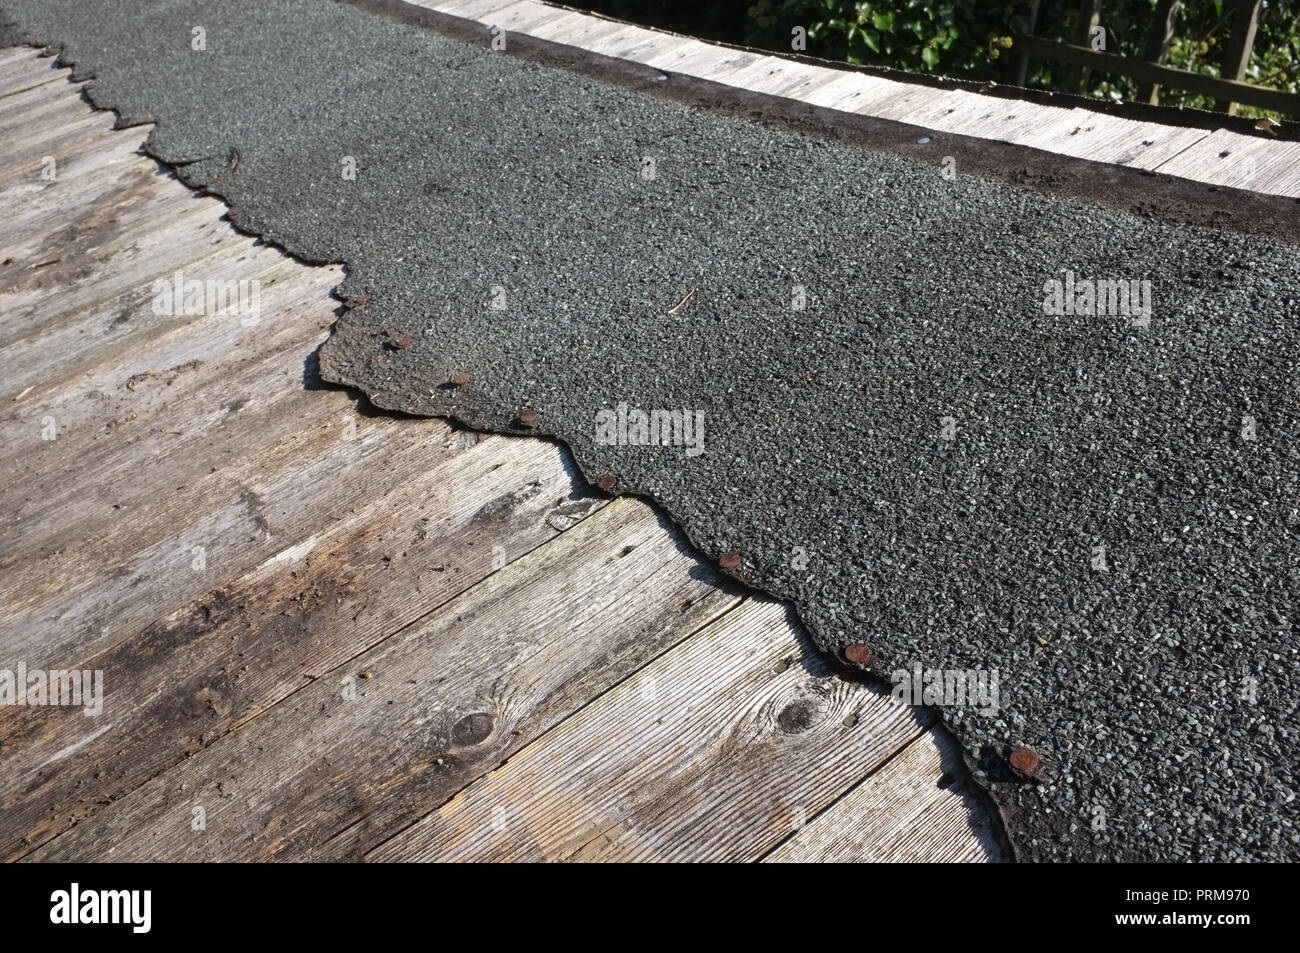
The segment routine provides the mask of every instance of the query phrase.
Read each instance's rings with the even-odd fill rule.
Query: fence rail
[[[1037,36],[1017,35],[1015,39],[1016,48],[1028,55],[1057,60],[1071,65],[1099,70],[1129,77],[1141,83],[1182,89],[1196,94],[1279,112],[1291,117],[1300,118],[1300,95],[1234,80],[1218,78],[1145,61],[1140,59],[1102,52]]]
[[[1237,0],[1232,15],[1232,26],[1221,66],[1221,78],[1170,67],[1165,64],[1182,0],[1157,0],[1142,58],[1122,56],[1084,45],[1101,23],[1104,0],[1081,0],[1075,44],[1034,35],[1040,7],[1040,0],[1028,0],[1028,32],[1013,38],[1018,55],[1012,80],[1022,86],[1030,57],[1051,59],[1070,66],[1068,87],[1083,92],[1087,70],[1096,70],[1128,77],[1139,82],[1138,99],[1157,104],[1160,86],[1173,87],[1214,99],[1217,108],[1234,114],[1238,103],[1274,111],[1300,119],[1300,94],[1254,85],[1242,81],[1248,66],[1263,0]]]

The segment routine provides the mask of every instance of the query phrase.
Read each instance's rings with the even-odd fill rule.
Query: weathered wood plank
[[[39,305],[62,287],[64,282],[47,280],[46,274],[59,275],[61,270],[70,272],[68,280],[85,279],[87,246],[96,253],[107,246],[118,252],[113,264],[102,270],[129,265],[142,256],[131,240],[136,232],[150,232],[155,221],[164,224],[186,214],[217,224],[224,209],[219,203],[159,187],[158,177],[137,166],[108,170],[113,182],[86,181],[88,197],[67,203],[77,214],[62,214],[61,196],[51,188],[44,198],[30,200],[31,207],[15,209],[15,231],[0,238],[0,252],[11,264],[1,275],[0,293],[9,297],[6,327],[15,328],[14,311],[22,306],[24,317],[56,317],[94,303],[94,295],[63,306],[61,311],[39,310]],[[192,235],[191,247],[201,247],[209,235]]]
[[[139,194],[119,196],[114,205],[97,208],[74,222],[65,222],[53,232],[0,248],[1,260],[13,260],[4,270],[0,296],[6,334],[26,335],[56,324],[68,315],[130,289],[150,288],[156,278],[173,274],[176,269],[216,250],[216,246],[236,240],[228,225],[220,221],[225,206],[214,199],[197,196],[160,195],[145,182]],[[44,305],[52,293],[57,293],[60,307],[57,311]]]
[[[416,0],[416,5],[446,13],[465,19],[474,20],[485,23],[494,18],[495,13],[511,5],[511,0]]]
[[[976,812],[961,791],[939,783],[946,776],[941,751],[931,731],[912,741],[903,751],[798,830],[767,857],[765,862],[934,862],[985,861],[998,859],[998,849],[983,814]]]
[[[979,101],[970,104],[971,108],[957,111],[947,116],[943,124],[944,132],[1012,142],[1042,131],[1052,124],[1074,122],[1070,108],[1044,107],[1013,100],[1003,100],[992,97],[975,97]]]
[[[633,48],[646,39],[649,32],[641,28],[623,23],[609,22],[614,29],[595,33],[586,37],[583,44],[584,49],[604,55],[619,57],[622,51]]]
[[[42,124],[34,129],[29,128],[22,138],[15,137],[3,143],[5,163],[0,169],[0,184],[40,173],[42,158],[49,153],[58,157],[96,147],[101,142],[122,131],[113,129],[110,114],[86,110],[82,115],[82,119],[71,122]]]
[[[735,604],[738,597],[688,572],[696,563],[648,506],[623,498],[368,652],[312,682],[284,702],[81,823],[33,854],[33,858],[310,859],[355,855],[392,835],[640,666]],[[206,831],[194,833],[191,824],[194,805],[206,807]]]
[[[250,407],[240,402],[242,387],[255,388],[258,375],[265,381],[306,380],[306,359],[333,317],[328,299],[339,270],[302,271],[291,279],[285,278],[286,267],[295,264],[272,249],[235,245],[230,253],[271,262],[278,280],[268,286],[261,321],[250,327],[234,316],[208,315],[188,318],[127,311],[124,321],[143,324],[131,347],[66,359],[55,353],[44,377],[0,407],[0,438],[21,452],[0,460],[0,482],[10,490],[9,507],[20,491],[47,497],[85,473],[95,484],[127,468],[127,454],[139,454],[161,463],[168,453],[164,443],[136,445],[140,439],[193,436]],[[117,298],[108,301],[101,312],[77,312],[74,327],[122,318]],[[40,434],[44,416],[52,417],[53,434]],[[25,518],[22,510],[7,510],[13,523]],[[274,403],[277,395],[267,392],[257,404]],[[57,506],[41,518],[57,520]],[[91,484],[74,491],[93,496]],[[11,543],[16,535],[10,530],[0,537]],[[49,477],[59,482],[41,486],[37,481]]]
[[[41,56],[41,51],[31,47],[13,47],[6,50],[4,62],[0,64],[0,89],[12,88],[16,85],[35,77],[42,78],[47,71],[52,72],[56,69],[54,57]]]
[[[0,48],[0,68],[7,67],[14,63],[25,62],[36,58],[36,50],[28,46],[14,46],[10,47]]]
[[[1153,169],[1207,136],[1203,130],[1171,127],[1150,123],[1139,123],[1128,120],[1117,120],[1120,124],[1113,133],[1103,133],[1095,144],[1079,154],[1079,158],[1149,170]],[[1114,117],[1102,116],[1102,122],[1089,122],[1089,127],[1106,127]]]
[[[1300,197],[1300,144],[1278,142],[1263,135],[1252,137],[1220,129],[1157,167],[1159,172],[1214,184],[1291,197]]]
[[[0,365],[14,360],[15,371],[6,378],[6,394],[16,394],[74,377],[92,367],[136,350],[143,342],[171,328],[194,322],[192,317],[153,313],[154,286],[144,284],[126,288],[122,293],[77,312],[57,316],[25,334],[16,334],[0,346]],[[211,247],[209,253],[183,264],[183,281],[249,282],[244,299],[252,303],[251,288],[256,287],[260,307],[274,308],[281,282],[297,277],[302,267],[271,247],[252,245],[247,239],[232,235]],[[236,290],[235,307],[224,320],[235,325],[254,320],[252,315],[242,319],[238,312],[239,298]],[[212,315],[199,315],[201,321]],[[175,275],[167,279],[174,285]]]
[[[0,183],[0,210],[6,217],[4,240],[8,242],[18,241],[36,234],[50,232],[52,221],[68,221],[79,215],[82,209],[104,200],[105,195],[114,194],[131,175],[142,177],[160,174],[157,164],[139,155],[144,133],[135,130],[123,130],[111,134],[92,148],[73,153],[63,153],[56,157],[55,177],[47,180],[35,169],[25,176],[15,176]],[[45,202],[52,202],[60,214],[55,214]],[[111,182],[101,181],[108,176],[115,177]]]
[[[681,58],[673,68],[676,73],[714,82],[724,83],[724,77],[738,70],[753,64],[761,59],[758,55],[744,51],[715,47],[709,50]]]
[[[1119,118],[1075,107],[1067,120],[1055,115],[1047,125],[1039,127],[1027,125],[1025,134],[1009,141],[1055,153],[1095,161],[1146,169],[1153,169],[1206,136],[1203,130],[1164,126]]]
[[[855,107],[852,111],[877,117],[915,124],[917,115],[941,107],[951,99],[950,92],[940,89],[922,86],[905,86],[901,91],[894,95]]]
[[[904,84],[863,74],[843,73],[836,78],[810,92],[803,100],[815,105],[847,112],[869,112],[871,103],[882,102],[899,94],[905,90]]]
[[[772,57],[764,57],[754,62],[715,78],[717,82],[771,95],[787,96],[796,89],[810,87],[828,79],[824,74],[831,71],[805,64]]]
[[[213,575],[228,578],[311,533],[332,514],[375,492],[385,481],[403,479],[429,465],[431,452],[444,453],[452,438],[445,424],[431,423],[418,434],[385,416],[359,422],[355,398],[341,391],[302,390],[304,349],[269,350],[247,366],[216,363],[206,392],[193,392],[138,428],[134,440],[107,435],[81,471],[66,473],[66,481],[83,487],[78,493],[62,488],[57,470],[42,480],[24,481],[5,494],[4,574],[0,582],[0,620],[7,649],[33,660],[65,660],[69,654],[93,654],[174,607],[193,601],[211,588]],[[319,342],[333,317],[318,299],[309,305],[320,318],[308,326]],[[146,387],[166,390],[172,375],[161,375]],[[203,567],[195,571],[195,547],[203,547]]]
[[[113,113],[95,110],[84,96],[84,84],[70,81],[67,76],[56,76],[43,82],[17,84],[10,90],[0,95],[0,121],[6,132],[6,138],[0,142],[6,152],[16,154],[28,141],[40,136],[51,137],[60,134],[65,126],[76,120],[95,116],[112,121]]]
[[[590,49],[592,44],[620,32],[625,29],[624,25],[613,21],[575,13],[566,17],[562,17],[544,24],[529,31],[531,35],[559,43]]]
[[[833,69],[800,63],[796,64],[799,68],[791,73],[793,82],[784,85],[775,91],[777,95],[803,102],[808,101],[808,97],[818,90],[839,78],[842,72]]]
[[[636,62],[668,51],[680,45],[680,39],[670,34],[634,27],[625,27],[623,30],[597,40],[589,48],[600,54]]]
[[[811,817],[924,730],[915,711],[869,689],[838,677],[807,641],[796,639],[785,605],[752,598],[601,697],[493,772],[369,855],[372,860],[753,860],[777,846],[801,818]]]
[[[716,55],[717,47],[695,39],[679,37],[679,43],[646,54],[640,61],[647,65],[665,72],[680,72],[678,66],[684,62],[702,59],[711,51]]]
[[[85,115],[86,104],[81,95],[81,86],[68,82],[54,82],[50,81],[0,98],[0,130],[6,135],[0,142],[8,143],[10,136],[30,130],[36,122],[67,121],[71,107],[80,106],[81,111],[79,117]]]
[[[142,143],[146,130],[105,130],[100,128],[80,137],[62,143],[52,153],[60,168],[70,162],[81,160],[113,147],[125,137],[137,138]],[[34,160],[17,158],[5,152],[4,161],[0,166],[0,191],[29,184],[40,179],[43,166],[43,156],[37,156]]]
[[[218,575],[221,585],[198,602],[150,625],[125,642],[74,666],[106,673],[106,704],[98,720],[51,708],[0,711],[0,741],[11,754],[0,782],[0,857],[21,855],[28,841],[39,844],[289,696],[322,673],[338,667],[468,589],[505,564],[532,551],[603,505],[603,498],[574,495],[571,465],[558,447],[538,441],[493,437],[458,453],[428,439],[438,424],[403,420],[397,437],[422,453],[421,463],[402,480],[374,479],[371,493],[304,540],[277,552],[238,579]],[[367,466],[377,476],[385,467],[383,458]]]
[[[925,129],[941,132],[953,132],[955,127],[972,113],[980,111],[989,103],[990,99],[960,90],[941,90],[940,94],[918,105],[905,120]]]
[[[1074,108],[1064,109],[1057,107],[1048,112],[1038,113],[1028,110],[1019,110],[1017,114],[1020,118],[1019,124],[1005,130],[1006,140],[1013,143],[1052,152],[1052,144],[1084,134],[1087,117],[1080,116]]]
[[[537,27],[568,15],[570,11],[526,0],[520,1],[489,12],[490,25],[498,26],[510,32],[522,32],[529,35]]]
[[[39,165],[42,157],[48,154],[57,155],[60,151],[75,147],[81,140],[105,137],[114,130],[115,118],[111,112],[101,111],[89,111],[82,118],[67,122],[55,122],[38,124],[15,136],[5,145],[10,164],[24,169]]]

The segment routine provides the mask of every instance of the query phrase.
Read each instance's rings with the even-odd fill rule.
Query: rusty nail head
[[[407,348],[414,343],[414,338],[409,335],[404,335],[393,341],[393,346],[397,349],[403,349]]]
[[[1033,749],[1026,747],[1016,747],[1011,752],[1008,759],[1014,769],[1026,775],[1032,775],[1038,770],[1040,763],[1040,757]]]
[[[598,480],[597,485],[602,491],[610,492],[617,486],[617,479],[612,475],[607,474]]]
[[[520,422],[526,426],[531,426],[536,422],[538,414],[533,410],[529,409],[523,411],[519,417]]]
[[[464,372],[457,373],[452,381],[452,384],[457,387],[463,387],[470,383],[471,379],[470,375]]]
[[[844,656],[847,661],[856,664],[865,664],[870,660],[872,653],[870,646],[864,643],[849,643],[844,650]]]
[[[368,301],[368,296],[364,295],[353,297],[352,304],[355,307],[364,306]]]
[[[720,567],[725,570],[731,570],[735,569],[741,564],[742,558],[740,554],[736,552],[729,552],[722,555],[719,560]]]

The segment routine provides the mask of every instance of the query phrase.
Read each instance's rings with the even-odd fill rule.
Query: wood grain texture
[[[157,164],[139,155],[140,138],[137,132],[126,130],[111,134],[107,141],[96,143],[94,148],[58,156],[55,179],[42,178],[38,167],[0,184],[0,213],[8,218],[2,241],[9,243],[28,238],[34,234],[48,233],[52,220],[65,222],[79,215],[81,209],[93,207],[120,188],[132,177],[144,178],[158,175]],[[52,208],[58,207],[59,215],[52,215]]]
[[[803,825],[763,860],[767,862],[982,862],[995,859],[999,853],[994,837],[969,798],[956,789],[952,777],[944,770],[945,753],[951,765],[959,756],[950,741],[942,752],[933,732],[925,733],[829,807],[825,812]]]
[[[677,66],[703,51],[710,49],[709,45],[693,39],[684,37],[675,37],[676,42],[642,53],[638,61],[653,68],[669,73],[677,71]]]
[[[1157,167],[1160,172],[1245,190],[1300,198],[1300,142],[1279,143],[1261,132],[1256,136],[1248,136],[1224,130],[1217,130]]]
[[[5,143],[6,151],[16,165],[37,166],[45,155],[57,155],[59,151],[73,147],[82,140],[103,138],[114,130],[115,118],[111,113],[87,110],[79,117],[66,122],[41,123],[27,127]]]
[[[988,98],[979,96],[960,90],[943,90],[941,94],[916,105],[908,114],[905,121],[924,128],[942,132],[956,132],[964,119],[988,106]]]
[[[719,82],[786,98],[797,98],[800,90],[809,89],[829,80],[829,70],[797,62],[770,58],[761,58],[756,61],[717,78]]]
[[[219,220],[225,208],[213,199],[195,196],[179,202],[153,196],[145,186],[145,196],[120,196],[124,209],[116,205],[101,209],[43,235],[0,248],[1,260],[9,260],[0,289],[0,306],[5,312],[3,326],[7,334],[22,335],[45,329],[74,310],[88,307],[112,294],[134,289],[148,291],[155,279],[174,274],[175,270],[199,258],[215,244],[240,240]],[[51,292],[59,293],[60,306],[57,311],[42,304]]]
[[[105,672],[107,695],[104,714],[94,721],[56,709],[0,709],[0,746],[16,749],[0,782],[0,856],[13,857],[59,833],[302,688],[477,584],[493,572],[537,548],[604,505],[601,498],[572,496],[570,464],[554,446],[536,441],[494,437],[460,451],[426,441],[427,430],[414,421],[401,421],[417,447],[426,451],[418,469],[405,479],[384,481],[329,523],[318,519],[316,533],[275,553],[236,580],[218,575],[219,585],[203,597],[74,667]]]
[[[30,58],[35,58],[36,51],[30,47],[17,46],[10,48],[0,48],[0,69],[6,69],[15,63],[25,62]]]
[[[705,80],[719,82],[722,78],[754,64],[764,59],[756,54],[741,50],[713,47],[697,54],[679,59],[674,68],[675,72]]]
[[[39,308],[39,323],[30,324],[25,334],[18,327],[0,348],[0,362],[14,361],[17,371],[8,377],[0,401],[39,385],[44,386],[77,377],[93,367],[134,352],[160,334],[179,329],[196,336],[219,325],[251,335],[256,333],[242,321],[254,321],[254,315],[243,316],[235,310],[223,315],[154,314],[153,304],[156,294],[153,282],[160,278],[175,284],[175,272],[157,274],[157,262],[140,262],[141,267],[152,273],[105,299],[92,302],[89,306],[61,314],[52,308]],[[274,308],[281,306],[301,289],[293,282],[302,275],[300,266],[268,246],[255,246],[238,236],[222,235],[188,261],[176,264],[184,281],[256,282],[259,310],[266,309],[260,320],[275,320]],[[14,359],[19,355],[25,356],[21,363]]]
[[[531,861],[600,860],[755,860],[781,842],[803,818],[814,816],[846,789],[922,732],[923,726],[914,711],[861,685],[837,678],[823,657],[797,638],[785,605],[754,597],[621,684],[430,815],[371,854],[370,859]]]
[[[16,212],[25,207],[27,200],[46,191],[61,190],[67,197],[82,200],[74,184],[85,174],[93,174],[117,164],[138,152],[143,139],[138,130],[127,129],[114,131],[91,140],[80,147],[62,151],[55,157],[57,173],[56,179],[42,178],[43,163],[31,165],[10,164],[6,155],[4,164],[0,166],[0,208],[13,208]]]
[[[38,57],[33,60],[29,60],[27,66],[12,77],[10,81],[0,84],[0,115],[4,114],[11,103],[23,101],[25,95],[42,86],[59,80],[68,81],[71,75],[71,70],[67,68],[60,68],[53,66],[53,59],[48,58],[43,60]]]
[[[79,85],[68,82],[55,82],[51,81],[0,99],[0,130],[6,143],[12,137],[28,133],[40,123],[49,124],[71,121],[85,117],[85,106]]]
[[[530,35],[567,45],[589,49],[590,45],[625,29],[621,24],[609,20],[571,12],[568,16],[558,18],[526,31]]]
[[[870,113],[871,104],[888,100],[905,91],[905,85],[891,80],[849,72],[845,72],[821,86],[809,91],[804,97],[804,101],[814,105],[846,112]]]
[[[1063,127],[1073,119],[1071,109],[1054,107],[1046,109],[1013,100],[1001,100],[988,97],[977,97],[978,102],[968,102],[968,108],[959,108],[942,119],[942,130],[952,133],[1025,144],[1029,138],[1056,124]]]
[[[483,23],[492,18],[492,14],[511,5],[509,0],[415,0],[414,5],[420,6],[454,15],[466,19],[478,20]]]
[[[46,82],[60,74],[66,75],[69,71],[59,69],[55,64],[55,57],[43,56],[39,50],[28,47],[15,47],[5,51],[4,63],[0,63],[0,89],[8,93],[18,92],[40,83]]]
[[[852,111],[867,115],[916,124],[915,117],[928,111],[948,101],[951,96],[950,92],[940,89],[914,85],[906,85],[898,92],[886,98],[872,100],[866,104],[857,105]]]
[[[643,62],[671,51],[680,45],[680,38],[669,34],[639,29],[629,29],[597,41],[591,48],[596,52],[613,57],[638,62]]]
[[[1094,161],[1145,169],[1154,169],[1205,137],[1208,133],[1199,129],[1166,126],[1117,117],[1076,107],[1072,112],[1076,125],[1065,134],[1057,138],[1035,143],[1035,147],[1056,153]]]
[[[209,432],[239,414],[295,397],[289,388],[266,389],[266,381],[294,375],[300,383],[313,381],[309,352],[284,352],[289,347],[308,348],[322,339],[334,314],[326,300],[339,274],[335,269],[312,274],[287,272],[289,263],[265,248],[254,253],[247,248],[232,252],[261,256],[269,278],[260,323],[246,327],[238,316],[221,314],[183,317],[142,313],[135,306],[116,310],[121,298],[113,297],[101,308],[75,314],[69,330],[58,327],[51,335],[86,333],[85,353],[51,354],[44,374],[0,407],[0,436],[23,453],[0,461],[0,477],[17,483],[4,505],[12,525],[39,514],[59,525],[59,509],[95,492],[95,487],[147,452],[155,465],[165,466],[168,455],[178,450],[202,455],[200,441],[220,436]],[[0,552],[48,538],[50,532],[28,527],[0,533]],[[128,347],[123,345],[116,323],[136,326]],[[6,356],[16,361],[26,355],[17,347]],[[96,339],[104,342],[100,353],[93,350]]]
[[[519,30],[527,33],[553,21],[569,15],[569,10],[526,1],[518,2],[490,11],[487,16],[491,24],[509,31]]]
[[[735,604],[739,597],[691,574],[694,561],[648,506],[621,499],[354,660],[324,675],[254,721],[172,768],[53,841],[35,859],[317,859],[354,856],[389,837],[656,655]],[[189,820],[194,804],[208,804],[206,832],[192,834]]]

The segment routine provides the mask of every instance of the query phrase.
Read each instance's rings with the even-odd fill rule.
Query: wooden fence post
[[[1102,4],[1103,0],[1081,0],[1076,44],[1083,47],[1090,47],[1091,31],[1099,25]],[[1074,64],[1069,71],[1068,88],[1081,94],[1086,92],[1088,69]]]
[[[1222,78],[1239,81],[1243,79],[1248,66],[1257,29],[1262,0],[1237,0],[1236,11],[1233,19],[1232,30],[1225,53],[1221,71]],[[1230,114],[1235,114],[1237,110],[1237,103],[1226,100],[1217,100],[1215,109],[1226,110]]]
[[[1232,80],[1148,62],[1140,57],[1128,57],[1114,53],[1094,51],[1089,48],[1035,36],[1017,35],[1014,46],[1028,55],[1128,77],[1139,83],[1155,84],[1185,90],[1193,94],[1216,100],[1226,99],[1300,119],[1300,95],[1279,89],[1253,85],[1240,80]]]
[[[1020,52],[1015,58],[1005,80],[1013,85],[1024,88],[1026,82],[1030,57],[1027,52]],[[1031,35],[1036,33],[1040,7],[1040,0],[1029,0],[1028,4],[1026,32]]]
[[[1162,65],[1167,61],[1170,46],[1175,32],[1177,16],[1181,6],[1181,0],[1158,0],[1152,23],[1147,36],[1144,54],[1144,60]],[[1159,85],[1144,83],[1138,87],[1137,100],[1155,105],[1159,103]]]

